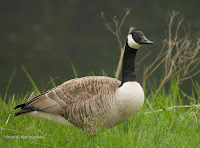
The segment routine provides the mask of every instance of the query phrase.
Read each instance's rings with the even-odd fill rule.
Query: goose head
[[[153,44],[153,42],[147,39],[142,31],[132,31],[127,37],[127,43],[130,48],[137,49],[143,45],[148,44]]]

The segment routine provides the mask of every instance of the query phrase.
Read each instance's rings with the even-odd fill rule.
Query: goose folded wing
[[[86,104],[90,104],[91,103],[93,98],[97,97],[102,90],[105,86],[113,90],[114,90],[120,85],[120,81],[116,79],[107,77],[100,76],[96,76],[94,77],[86,77],[74,79],[68,81],[59,86],[48,91],[40,95],[33,98],[27,102],[23,104],[16,106],[15,109],[17,108],[21,108],[23,110],[19,110],[21,111],[15,113],[15,117],[21,114],[33,111],[40,111],[65,116],[65,118],[70,118],[73,113],[71,112],[76,112],[76,110],[79,111],[79,116],[80,114],[80,109],[77,108],[85,108]],[[89,100],[89,103],[85,103],[88,102]]]

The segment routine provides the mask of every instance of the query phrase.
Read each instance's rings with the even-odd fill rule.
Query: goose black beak
[[[149,40],[144,36],[143,36],[141,40],[141,44],[153,44],[153,42]]]

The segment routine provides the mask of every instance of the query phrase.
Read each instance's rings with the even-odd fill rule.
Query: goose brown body
[[[111,108],[113,108],[116,97],[115,99],[114,95],[120,84],[119,80],[112,78],[100,76],[90,76],[86,77],[69,80],[61,85],[33,98],[24,104],[23,104],[14,108],[22,107],[23,110],[15,113],[16,116],[24,113],[28,113],[32,111],[39,111],[59,115],[63,116],[68,121],[75,126],[79,127],[83,127],[87,120],[92,120],[98,117],[99,120],[103,120],[104,116],[110,114]]]
[[[123,91],[123,87],[121,87],[122,90],[118,89],[121,83],[122,82],[114,78],[107,77],[101,76],[91,76],[69,80],[61,85],[33,98],[24,104],[20,105],[14,108],[22,107],[21,111],[15,113],[15,117],[21,114],[25,114],[31,116],[52,120],[52,119],[45,118],[46,114],[38,115],[42,112],[55,115],[60,115],[60,117],[64,117],[66,119],[66,123],[70,123],[71,126],[83,128],[85,126],[92,126],[91,123],[93,122],[98,123],[105,127],[109,128],[119,124],[129,118],[133,114],[140,109],[143,103],[144,99],[144,95],[143,91],[141,87],[139,89],[141,96],[137,100],[138,90],[134,88],[129,89],[135,96],[128,97],[129,92]],[[127,94],[127,98],[123,98],[123,93]],[[59,118],[56,122],[60,123]],[[138,108],[136,104],[139,104]],[[33,113],[37,111],[37,114]],[[135,82],[139,85],[139,83]]]

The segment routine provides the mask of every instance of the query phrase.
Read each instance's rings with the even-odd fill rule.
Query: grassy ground
[[[200,106],[197,105],[200,104],[200,88],[198,84],[193,84],[193,88],[196,95],[188,96],[181,91],[173,81],[171,83],[171,90],[167,95],[164,90],[159,93],[155,93],[153,90],[146,98],[146,100],[141,110],[133,116],[127,121],[113,128],[105,130],[97,134],[97,137],[92,138],[78,129],[67,127],[48,121],[31,117],[25,116],[13,117],[13,109],[15,105],[26,101],[28,95],[24,97],[18,96],[9,97],[8,101],[4,102],[4,98],[0,97],[0,119],[1,117],[0,124],[1,131],[0,140],[0,148],[19,147],[79,147],[91,147],[114,148],[152,147],[200,147]],[[182,104],[186,101],[188,106]],[[19,98],[25,98],[23,100]]]

